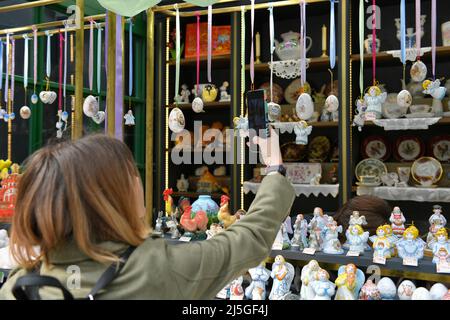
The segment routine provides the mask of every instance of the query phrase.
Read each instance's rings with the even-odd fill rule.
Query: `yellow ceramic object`
[[[203,102],[207,103],[210,102],[214,102],[216,99],[218,94],[217,87],[216,89],[215,85],[209,84],[207,85],[205,85],[202,91],[202,98]]]

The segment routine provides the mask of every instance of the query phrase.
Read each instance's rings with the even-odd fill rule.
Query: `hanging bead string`
[[[365,23],[364,14],[364,0],[360,0],[359,9],[359,40],[360,62],[360,73],[359,80],[360,92],[360,96],[361,100],[363,98],[364,88],[364,21]]]
[[[436,67],[435,69],[436,63],[436,23],[437,25],[436,18],[436,14],[437,16],[436,9],[436,0],[432,0],[431,13],[431,33],[432,53],[432,72],[433,82],[436,78]]]
[[[377,24],[376,17],[376,0],[373,0],[372,3],[372,54],[372,74],[373,86],[377,85],[376,84],[376,22]]]
[[[24,68],[24,73],[23,77],[24,81],[23,83],[24,89],[24,105],[28,104],[27,103],[27,97],[28,77],[28,58],[29,60],[28,54],[29,50],[28,41],[30,40],[28,36],[29,35],[24,34],[23,36],[24,40],[24,64],[23,62]]]

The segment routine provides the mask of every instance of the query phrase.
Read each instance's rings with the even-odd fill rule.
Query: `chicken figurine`
[[[173,189],[171,188],[164,190],[163,194],[163,198],[165,202],[165,211],[166,217],[169,216],[171,216],[175,211],[174,201],[171,195],[173,194]]]
[[[195,233],[198,231],[204,232],[207,228],[208,224],[208,218],[207,213],[201,210],[196,212],[195,216],[191,218],[192,207],[188,206],[184,211],[181,217],[180,222],[181,225],[186,232]]]
[[[223,224],[224,228],[226,229],[234,223],[238,218],[238,214],[231,214],[229,208],[229,204],[230,198],[226,195],[222,195],[221,198],[220,208],[218,213],[218,217],[219,221]]]

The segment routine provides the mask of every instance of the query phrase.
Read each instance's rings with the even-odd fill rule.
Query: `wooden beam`
[[[75,98],[74,119],[72,119],[73,132],[72,139],[77,139],[82,137],[83,131],[83,112],[82,108],[83,102],[83,92],[84,48],[84,28],[78,28],[76,31],[75,60]],[[76,4],[78,8],[78,14],[76,17],[76,24],[79,26],[83,25],[84,17],[84,0],[77,0]]]
[[[106,99],[107,105],[107,134],[113,137],[115,133],[115,74],[116,64],[115,66],[116,58],[115,48],[116,38],[116,16],[113,12],[108,12],[108,47],[107,80],[107,95]]]

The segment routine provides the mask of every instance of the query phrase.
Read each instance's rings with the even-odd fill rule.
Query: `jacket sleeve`
[[[225,231],[206,241],[175,245],[169,245],[167,249],[168,257],[171,268],[171,273],[181,295],[186,299],[211,299],[228,283],[267,258],[274,240],[282,222],[289,213],[295,197],[293,188],[286,178],[279,174],[265,177],[247,214]]]

